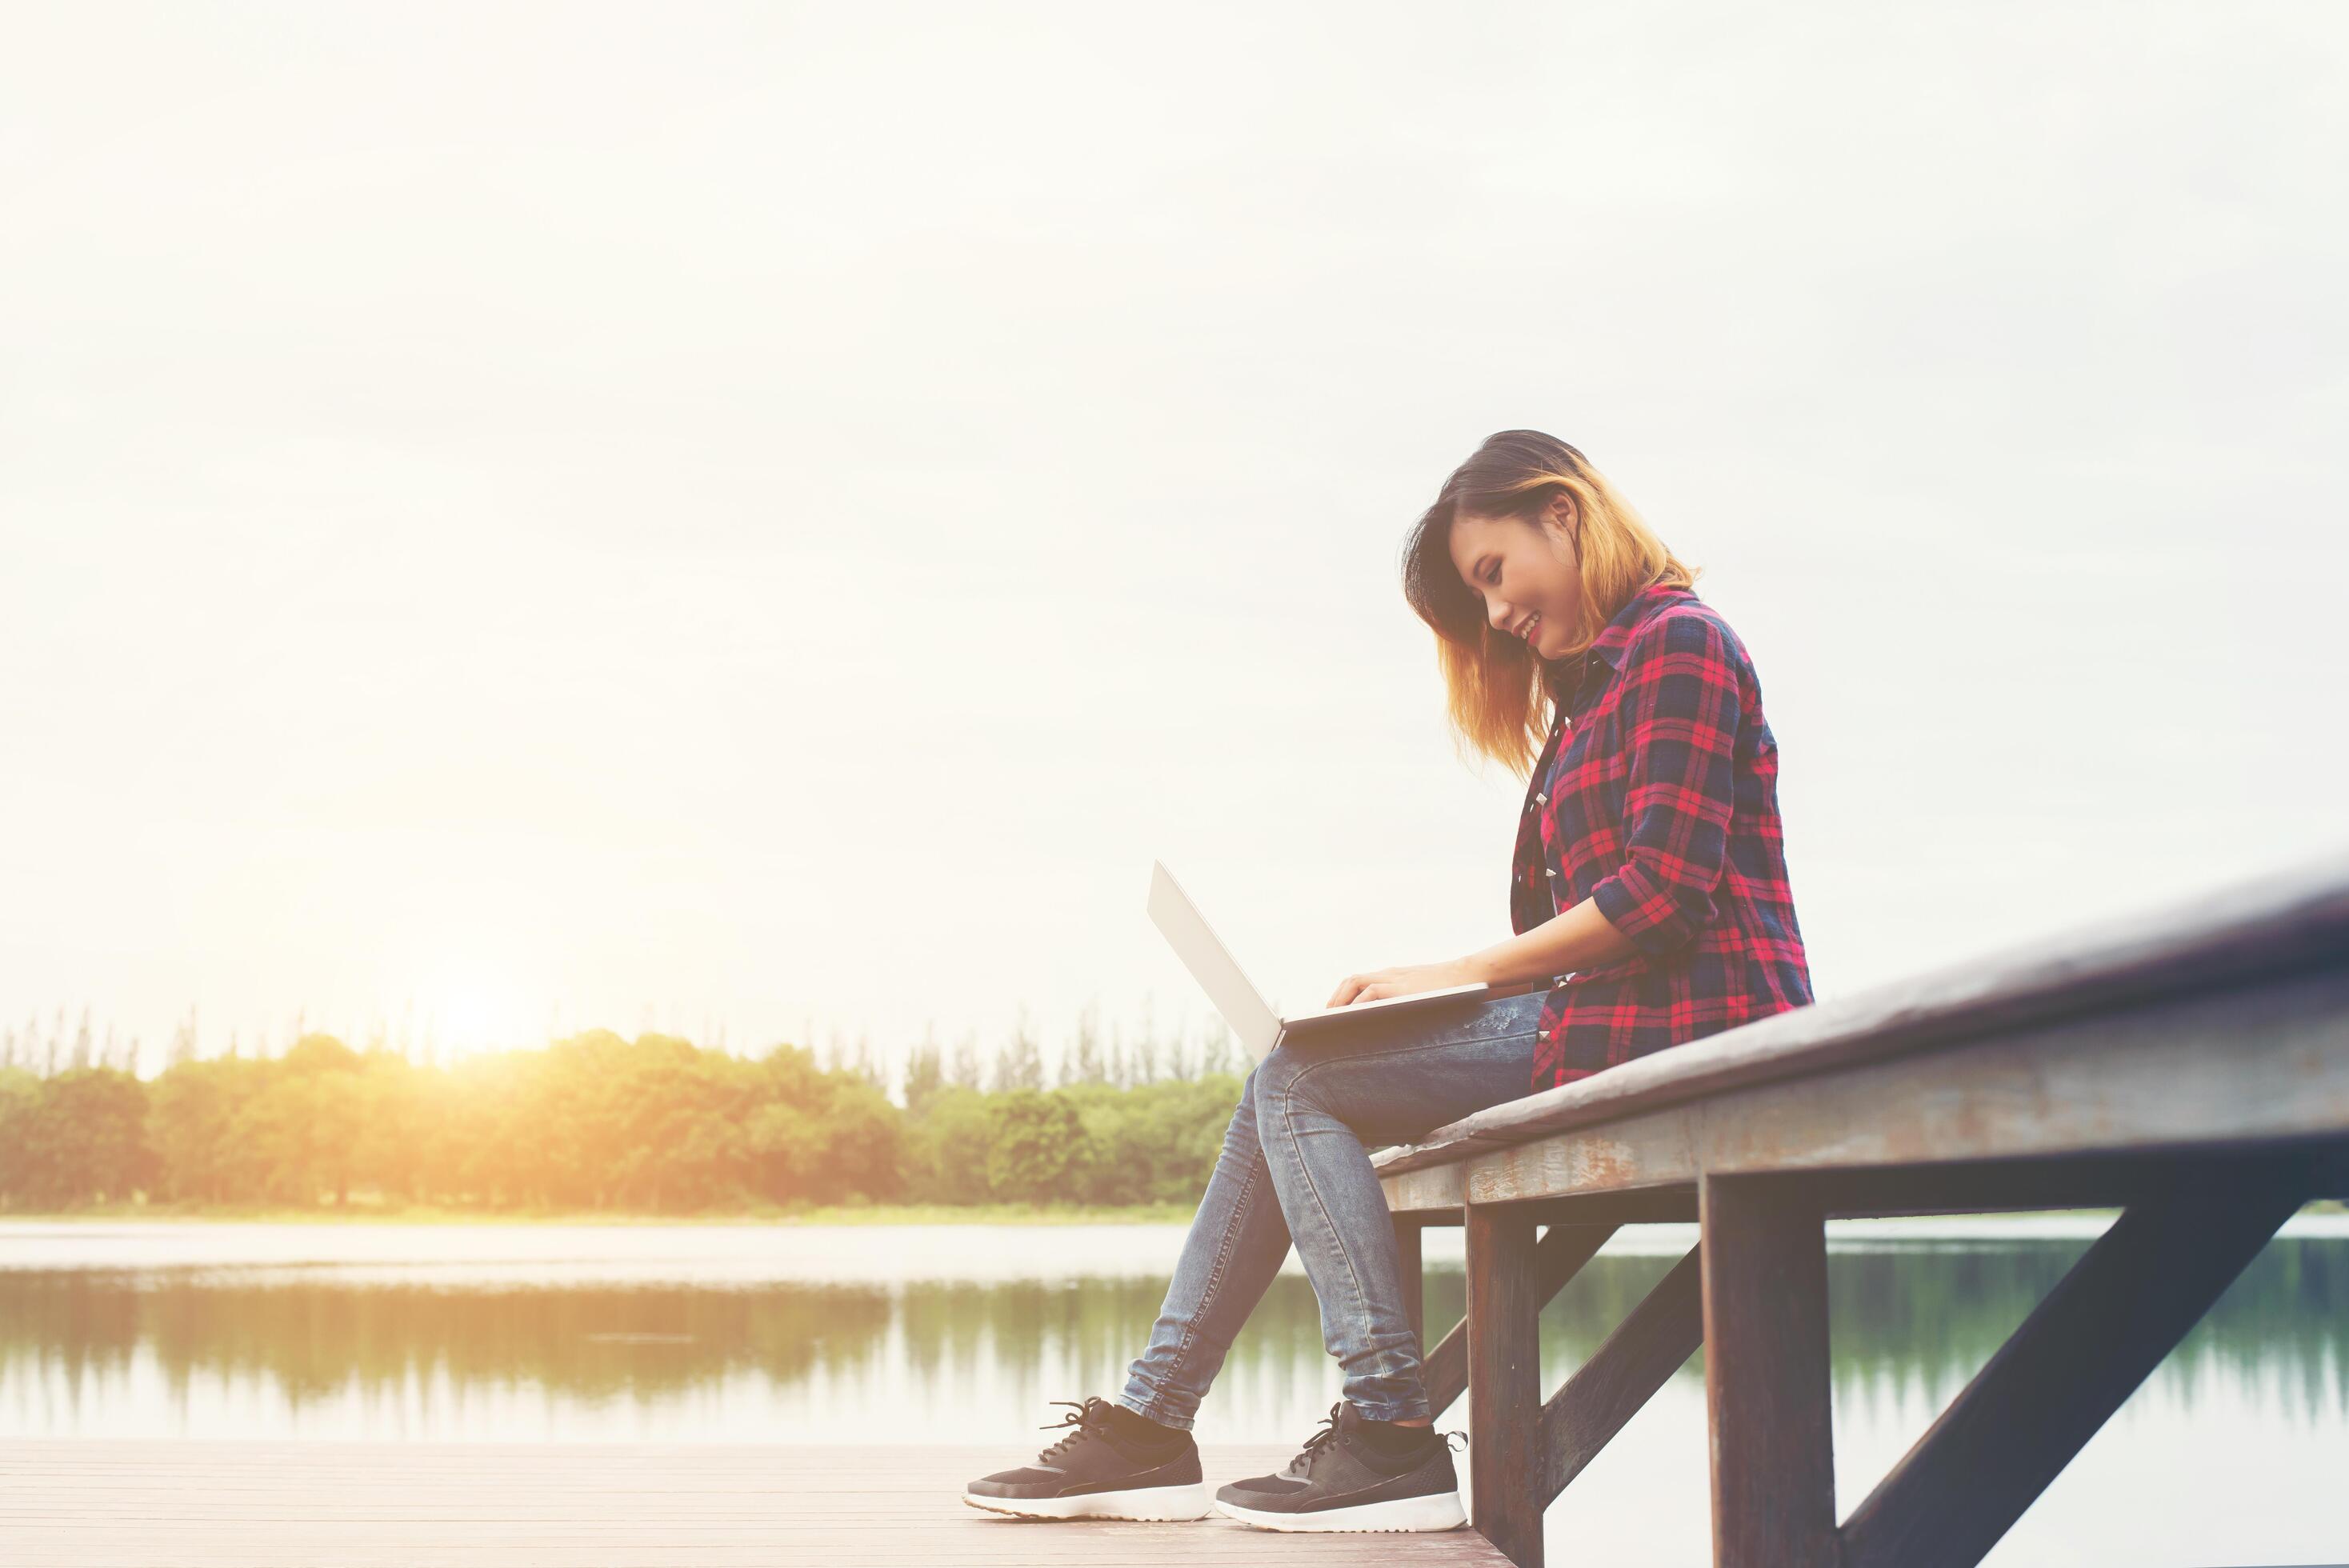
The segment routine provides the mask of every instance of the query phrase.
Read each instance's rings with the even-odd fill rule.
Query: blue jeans
[[[1369,1159],[1369,1150],[1413,1140],[1474,1111],[1528,1095],[1543,993],[1538,992],[1355,1024],[1330,1038],[1285,1040],[1249,1072],[1146,1349],[1133,1364],[1120,1403],[1154,1421],[1187,1430],[1237,1331],[1268,1289],[1294,1242],[1319,1303],[1325,1346],[1343,1368],[1343,1397],[1370,1419],[1417,1419],[1432,1414],[1422,1381],[1421,1349],[1406,1314],[1392,1214]]]

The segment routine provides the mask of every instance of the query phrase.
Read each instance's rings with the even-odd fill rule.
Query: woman
[[[1032,1464],[969,1483],[968,1503],[1020,1516],[1192,1520],[1209,1511],[1191,1424],[1228,1347],[1294,1243],[1319,1302],[1325,1345],[1343,1367],[1343,1397],[1286,1471],[1220,1487],[1215,1506],[1248,1523],[1288,1530],[1439,1530],[1464,1522],[1449,1448],[1433,1430],[1418,1343],[1406,1316],[1391,1215],[1367,1154],[1470,1114],[1810,1000],[1806,961],[1787,886],[1775,786],[1777,756],[1751,661],[1725,622],[1691,591],[1692,576],[1578,450],[1535,430],[1496,433],[1453,473],[1409,537],[1404,565],[1405,597],[1434,631],[1457,739],[1530,777],[1511,872],[1511,937],[1463,958],[1348,975],[1330,1006],[1473,982],[1536,988],[1436,1015],[1367,1018],[1338,1040],[1283,1041],[1249,1074],[1152,1335],[1118,1400],[1066,1401],[1065,1434]]]

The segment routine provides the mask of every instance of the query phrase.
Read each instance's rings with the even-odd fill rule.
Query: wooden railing
[[[2304,1202],[2349,1195],[2349,857],[2332,856],[2304,872],[2216,892],[2179,910],[1764,1019],[1479,1113],[1372,1157],[1393,1211],[1415,1326],[1423,1226],[1465,1225],[1467,1315],[1424,1361],[1437,1410],[1469,1391],[1473,1523],[1517,1564],[1541,1564],[1543,1511],[1701,1344],[1705,1345],[1715,1563],[1723,1568],[1958,1568],[1979,1561]],[[2118,1206],[2123,1212],[1870,1494],[1838,1522],[1833,1484],[1824,1225],[1827,1218]],[[1541,1397],[1537,1313],[1621,1224],[1695,1221],[1701,1241],[1554,1395]]]

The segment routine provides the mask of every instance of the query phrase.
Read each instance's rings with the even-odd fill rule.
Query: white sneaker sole
[[[1216,1499],[1214,1506],[1224,1514],[1256,1527],[1286,1532],[1437,1532],[1462,1527],[1467,1519],[1457,1491],[1303,1512],[1256,1510]]]
[[[1214,1507],[1204,1482],[1174,1486],[1130,1490],[1048,1498],[1008,1498],[978,1495],[967,1491],[961,1495],[965,1503],[989,1511],[1031,1519],[1105,1519],[1141,1522],[1185,1522],[1208,1517]]]

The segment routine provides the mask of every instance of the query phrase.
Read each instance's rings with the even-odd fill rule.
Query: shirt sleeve
[[[1689,941],[1715,917],[1713,894],[1721,881],[1733,803],[1733,751],[1742,704],[1738,650],[1720,623],[1702,614],[1661,615],[1627,645],[1619,674],[1626,685],[1619,711],[1626,758],[1624,810],[1628,826],[1624,863],[1592,888],[1600,913],[1641,953],[1659,957]]]

